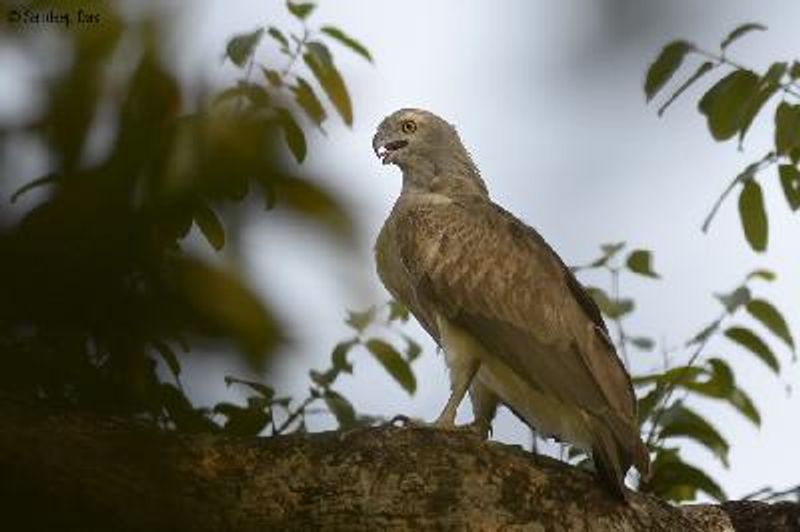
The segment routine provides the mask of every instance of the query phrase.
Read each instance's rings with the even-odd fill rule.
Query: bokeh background
[[[771,129],[763,117],[755,124],[742,151],[732,142],[720,145],[712,140],[694,103],[703,85],[695,87],[660,119],[645,102],[642,85],[646,68],[666,42],[682,37],[712,50],[726,33],[741,22],[756,21],[770,28],[732,46],[731,53],[739,62],[761,69],[776,57],[800,57],[796,23],[800,18],[800,4],[791,0],[769,2],[590,0],[485,2],[452,0],[387,2],[321,1],[314,17],[345,29],[368,47],[376,61],[371,65],[348,53],[337,54],[337,65],[346,77],[356,107],[352,129],[333,119],[326,124],[327,135],[311,134],[308,160],[297,170],[340,192],[357,218],[358,252],[346,251],[288,222],[276,230],[266,217],[252,216],[240,238],[237,261],[282,312],[294,342],[264,377],[283,393],[301,395],[308,386],[307,369],[325,365],[332,345],[348,335],[344,312],[389,299],[376,276],[370,248],[400,188],[399,170],[382,166],[371,151],[371,139],[379,120],[399,107],[426,107],[455,124],[487,182],[493,199],[539,230],[569,265],[595,258],[599,244],[620,241],[653,250],[660,281],[624,277],[622,290],[636,299],[637,311],[626,323],[628,329],[654,337],[665,347],[678,347],[720,312],[713,294],[731,290],[752,268],[767,267],[779,274],[777,283],[760,285],[757,292],[774,302],[795,327],[800,313],[800,249],[795,243],[800,227],[785,205],[776,175],[762,181],[769,209],[771,238],[768,253],[755,255],[743,239],[734,200],[726,201],[707,235],[699,227],[721,190],[748,163],[760,156],[771,143]],[[717,339],[708,350],[725,355],[762,412],[762,427],[757,430],[729,408],[696,403],[731,442],[730,469],[725,469],[706,450],[687,444],[687,460],[707,470],[735,499],[766,485],[782,488],[797,484],[800,399],[791,390],[799,381],[789,352],[775,348],[786,368],[781,378],[730,344]],[[186,84],[202,78],[222,87],[239,73],[221,59],[228,37],[265,24],[292,25],[280,1],[200,1],[156,3],[172,17],[167,38],[171,63]],[[359,412],[389,417],[398,413],[431,420],[446,401],[449,383],[442,358],[421,329],[411,324],[409,330],[424,346],[424,355],[414,363],[419,387],[411,398],[367,354],[355,360],[355,373],[338,381]],[[184,386],[199,404],[237,393],[225,386],[223,375],[249,373],[236,358],[194,357],[185,365]],[[8,118],[36,106],[25,87],[38,68],[16,55],[0,54],[0,114]],[[530,446],[530,432],[507,411],[502,411],[495,427],[495,439]],[[631,365],[639,373],[661,367],[660,353],[634,353]],[[335,427],[332,417],[311,417],[310,428],[318,430]],[[25,173],[34,178],[42,166],[33,156]],[[459,417],[467,421],[471,414],[465,401]],[[601,284],[606,280],[588,275],[581,279]],[[282,64],[277,52],[269,60]]]

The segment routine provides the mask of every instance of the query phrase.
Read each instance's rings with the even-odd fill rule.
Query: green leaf
[[[797,211],[800,207],[800,172],[794,165],[779,165],[779,174],[782,188],[786,199],[792,211]]]
[[[679,40],[668,44],[662,50],[656,60],[652,63],[647,72],[644,88],[647,101],[650,101],[661,88],[665,85],[680,66],[683,61],[686,54],[693,49],[693,45],[683,40]]]
[[[287,0],[286,6],[290,13],[296,17],[301,20],[305,20],[312,12],[316,6],[314,3],[306,2],[293,2]]]
[[[601,289],[596,287],[586,286],[585,290],[595,302],[600,310],[611,319],[617,319],[631,312],[634,308],[634,302],[630,299],[624,298],[614,301]]]
[[[351,403],[342,395],[332,390],[326,390],[323,397],[328,408],[338,421],[340,429],[348,429],[353,427],[356,423],[356,418],[355,411]]]
[[[759,184],[754,179],[749,179],[744,182],[743,188],[740,194],[738,204],[740,217],[745,236],[749,244],[754,251],[761,252],[765,251],[767,247],[768,237],[768,221],[764,205],[762,190]]]
[[[755,95],[750,101],[742,119],[742,125],[739,132],[739,142],[741,144],[753,121],[764,105],[781,87],[780,81],[787,68],[787,63],[783,62],[777,62],[772,64],[766,73],[759,81],[759,86]]]
[[[720,47],[723,51],[736,40],[753,31],[763,31],[767,30],[767,27],[758,23],[745,23],[736,28],[721,42]]]
[[[332,365],[335,370],[344,372],[350,374],[353,372],[353,366],[347,361],[347,355],[352,348],[360,343],[360,341],[357,337],[350,340],[341,342],[336,345],[332,351],[331,358]]]
[[[166,343],[159,340],[152,340],[151,343],[158,352],[170,370],[170,371],[176,379],[180,376],[181,370],[181,366],[176,354],[174,352]]]
[[[274,192],[280,205],[302,216],[305,220],[317,222],[323,229],[330,231],[338,237],[342,237],[346,243],[353,239],[353,222],[346,209],[335,195],[318,184],[298,177],[283,176],[273,180]]]
[[[794,61],[791,66],[789,71],[789,75],[792,80],[795,80],[800,78],[800,62],[798,61]]]
[[[275,70],[262,67],[262,71],[269,84],[275,87],[283,87],[283,81],[281,73]]]
[[[368,61],[372,63],[372,57],[368,50],[359,42],[343,32],[342,30],[332,26],[322,26],[321,32],[340,42],[342,44],[363,57]]]
[[[405,352],[406,360],[410,363],[417,359],[421,353],[422,349],[419,343],[418,343],[407,335],[403,335],[403,337],[406,342],[406,348]]]
[[[386,370],[408,393],[413,395],[416,389],[416,379],[407,361],[398,353],[394,347],[386,342],[376,338],[371,338],[366,343],[366,347],[370,351]]]
[[[694,381],[697,377],[705,374],[706,370],[697,366],[677,366],[665,372],[634,377],[631,380],[634,385],[639,386],[654,384],[664,387],[671,386],[677,386],[684,382]]]
[[[283,108],[277,108],[279,123],[284,132],[287,144],[298,163],[302,163],[306,157],[307,151],[307,146],[304,132],[297,123],[291,113],[287,110]]]
[[[237,67],[243,67],[251,57],[264,32],[264,28],[260,28],[250,33],[236,35],[227,41],[226,50],[226,55]]]
[[[747,276],[747,280],[750,280],[754,278],[759,278],[765,281],[771,282],[776,279],[776,275],[773,271],[762,269],[758,269],[750,272]]]
[[[752,352],[754,354],[771,369],[778,374],[780,370],[780,365],[777,359],[767,344],[751,330],[738,326],[729,327],[725,332],[725,336],[731,340]]]
[[[288,39],[284,35],[279,29],[271,25],[268,29],[268,33],[275,41],[279,43],[279,44],[283,50],[288,51],[289,45]]]
[[[746,417],[753,423],[759,427],[761,423],[761,417],[759,412],[749,396],[740,389],[736,388],[728,397],[728,402],[732,405],[742,414]]]
[[[800,105],[792,104],[785,101],[779,104],[775,113],[775,145],[777,154],[782,155],[787,153],[791,150],[800,146]]]
[[[301,77],[297,77],[297,85],[292,87],[296,102],[305,112],[308,117],[319,127],[326,118],[326,112],[310,84]]]
[[[726,140],[732,137],[743,127],[745,118],[751,99],[755,97],[760,78],[754,72],[747,70],[736,70],[719,81],[704,94],[699,103],[699,110],[707,119],[709,129],[714,139],[718,141]]]
[[[693,411],[679,404],[675,404],[665,411],[660,420],[661,428],[659,433],[662,438],[683,437],[695,440],[713,453],[723,464],[727,468],[729,467],[728,456],[730,446],[717,430],[704,418]]]
[[[703,471],[682,461],[679,456],[677,449],[663,449],[658,452],[652,466],[652,476],[647,485],[647,490],[652,492],[656,496],[676,502],[680,502],[695,499],[697,491],[703,491],[720,502],[728,498],[722,488]]]
[[[637,249],[630,253],[627,259],[626,264],[629,270],[640,275],[653,278],[657,278],[661,277],[652,269],[652,255],[650,251],[642,249]]]
[[[357,311],[347,310],[348,315],[345,321],[346,324],[355,330],[360,334],[371,324],[374,322],[376,315],[376,309],[373,305],[362,311]]]
[[[410,315],[408,309],[401,303],[395,300],[391,300],[388,302],[389,312],[388,320],[390,323],[398,320],[404,323],[408,321]]]
[[[640,427],[644,425],[650,417],[656,407],[660,402],[665,392],[663,387],[656,387],[649,392],[644,396],[638,399],[637,403],[637,407]]]
[[[342,77],[336,69],[332,62],[327,64],[319,58],[318,54],[309,52],[303,55],[303,59],[318,81],[326,94],[345,123],[350,127],[353,122],[353,114],[351,100]]]
[[[265,89],[261,86],[253,83],[240,81],[238,85],[234,87],[229,87],[214,97],[214,104],[218,105],[230,100],[234,100],[238,98],[246,98],[255,108],[259,108],[267,106],[269,102],[269,96]]]
[[[193,217],[203,235],[215,250],[219,251],[224,247],[226,239],[224,227],[215,213],[210,206],[203,201],[197,201],[194,206]]]
[[[706,341],[712,334],[716,332],[720,324],[720,320],[715,320],[705,327],[700,331],[691,339],[686,343],[686,347],[693,345],[702,343]]]
[[[795,345],[792,336],[786,321],[778,310],[770,303],[763,299],[754,299],[747,304],[746,309],[754,318],[760,322],[774,334],[784,341],[794,351]]]
[[[318,59],[320,63],[327,66],[332,65],[333,61],[333,57],[328,48],[325,44],[319,41],[310,41],[305,44],[307,50]]]
[[[668,107],[684,92],[699,79],[709,72],[715,67],[714,63],[705,60],[697,69],[658,109],[658,115],[661,117]]]
[[[745,285],[737,288],[732,292],[728,294],[714,294],[717,299],[722,303],[728,313],[731,314],[735,312],[740,307],[748,303],[751,299],[751,292]]]
[[[274,396],[274,390],[269,386],[255,381],[242,379],[226,375],[224,379],[226,386],[230,387],[233,384],[239,384],[248,387],[260,395],[267,400],[271,400]]]

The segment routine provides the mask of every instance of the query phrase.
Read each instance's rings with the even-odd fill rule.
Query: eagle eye
[[[404,133],[409,134],[413,133],[416,131],[417,127],[415,122],[411,120],[407,120],[402,123],[401,128]]]

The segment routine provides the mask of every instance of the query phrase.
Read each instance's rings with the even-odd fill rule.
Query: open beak
[[[377,157],[381,159],[383,164],[390,164],[389,156],[394,152],[404,147],[409,143],[405,140],[397,140],[386,142],[378,135],[376,135],[373,140],[373,148]]]

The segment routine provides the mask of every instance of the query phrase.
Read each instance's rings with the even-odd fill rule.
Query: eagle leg
[[[473,380],[481,363],[476,357],[470,360],[465,364],[461,364],[457,367],[451,367],[451,375],[452,389],[450,397],[442,412],[434,423],[437,428],[450,429],[455,428],[455,419],[458,407],[463,399]]]

